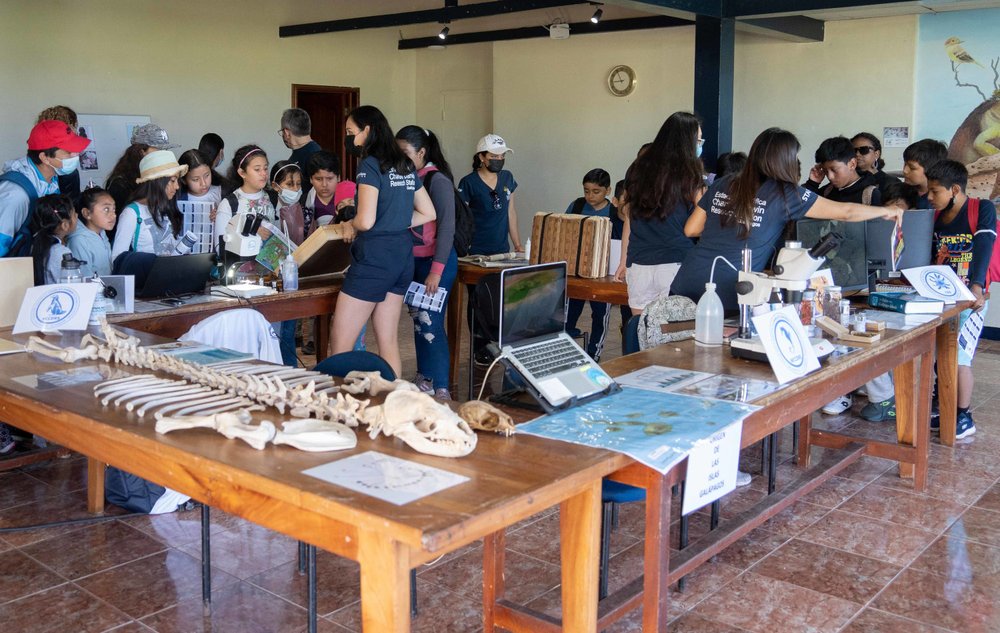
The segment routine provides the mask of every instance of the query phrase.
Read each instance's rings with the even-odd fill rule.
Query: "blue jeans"
[[[414,326],[414,340],[418,372],[423,376],[431,380],[435,389],[449,389],[449,347],[444,325],[448,300],[439,312],[408,307]],[[441,276],[440,287],[450,292],[457,274],[457,254],[452,250]],[[428,257],[424,258],[418,257],[414,259],[414,280],[423,284],[429,272],[434,258]]]
[[[275,324],[275,329],[278,335],[281,354],[283,364],[292,367],[298,367],[298,360],[296,352],[295,340],[296,320],[289,320]]]
[[[610,303],[590,301],[592,316],[591,330],[586,351],[595,361],[599,361],[604,345],[610,314]],[[582,313],[584,305],[584,300],[570,299],[567,314],[567,332],[576,329],[577,322]]]

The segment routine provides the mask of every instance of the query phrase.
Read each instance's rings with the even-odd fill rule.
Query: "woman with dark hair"
[[[172,255],[183,230],[183,218],[177,206],[176,195],[179,189],[179,179],[187,173],[187,166],[179,164],[173,153],[167,150],[156,150],[144,157],[139,165],[138,185],[124,209],[119,214],[118,224],[112,248],[112,259],[115,271],[119,270],[118,257],[130,251],[160,255]]]
[[[701,198],[685,226],[686,236],[701,238],[685,258],[671,288],[671,293],[686,296],[697,302],[704,291],[716,256],[723,256],[736,267],[740,266],[742,249],[749,248],[752,253],[752,271],[763,271],[780,242],[786,223],[807,217],[811,218],[855,222],[878,218],[900,221],[903,213],[900,209],[836,202],[820,197],[799,185],[801,167],[797,157],[800,149],[799,142],[791,132],[771,127],[756,138],[749,152],[747,165],[741,172],[715,182]],[[725,264],[716,267],[714,280],[725,310],[734,310],[738,307],[736,289],[737,274]]]
[[[514,251],[519,252],[523,250],[519,234],[517,216],[514,200],[514,193],[518,185],[510,171],[504,169],[506,154],[513,151],[499,135],[488,134],[479,140],[473,159],[472,172],[462,178],[458,185],[458,191],[472,212],[475,222],[471,250],[473,254],[490,255],[508,252],[512,248],[508,241],[508,234]]]
[[[455,189],[451,169],[443,154],[438,138],[432,131],[410,124],[396,132],[396,141],[404,153],[413,163],[434,206],[436,219],[412,230],[416,243],[413,247],[414,265],[414,281],[425,285],[427,296],[433,296],[440,288],[449,293],[457,273],[457,255],[454,248],[455,220]],[[432,393],[439,399],[450,400],[449,381],[449,348],[444,326],[445,305],[438,310],[411,307],[409,311],[414,324],[414,340],[417,363],[417,375],[413,382],[425,392]]]
[[[355,233],[351,247],[351,261],[336,306],[332,331],[333,354],[350,351],[367,320],[371,317],[379,353],[399,376],[402,371],[397,338],[398,322],[405,292],[414,277],[413,242],[410,230],[435,219],[434,207],[412,163],[400,148],[383,113],[373,106],[359,106],[348,115],[345,126],[347,151],[361,157],[357,172],[356,215],[349,223]]]
[[[626,173],[625,200],[621,213],[625,221],[622,243],[623,259],[614,277],[619,280],[625,279],[628,286],[629,305],[633,314],[641,314],[647,304],[669,294],[671,283],[693,242],[684,232],[684,227],[704,186],[703,167],[699,157],[703,143],[699,119],[693,113],[677,112],[666,119],[654,140],[646,150],[641,152]]]
[[[210,132],[203,135],[200,141],[197,149],[206,160],[211,169],[212,185],[226,189],[226,179],[217,170],[224,160],[224,142],[221,136],[215,133]]]
[[[861,132],[851,138],[857,162],[857,171],[862,175],[869,173],[874,176],[880,192],[890,183],[899,182],[899,179],[883,171],[885,163],[881,156],[882,146],[877,136],[867,132]]]
[[[152,147],[144,144],[131,144],[119,159],[106,179],[104,187],[112,196],[115,202],[116,208],[120,213],[129,201],[137,186],[136,181],[139,177],[139,164],[145,155],[156,150]]]

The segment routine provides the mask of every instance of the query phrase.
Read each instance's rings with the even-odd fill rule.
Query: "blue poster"
[[[551,414],[518,426],[517,432],[621,452],[662,473],[685,457],[693,446],[733,423],[740,422],[759,407],[747,404],[630,388],[625,387],[622,391],[559,413]]]

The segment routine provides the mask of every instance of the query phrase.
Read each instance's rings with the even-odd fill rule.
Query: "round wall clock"
[[[617,65],[610,70],[607,79],[608,86],[613,95],[620,97],[626,96],[630,94],[634,91],[637,81],[635,71],[630,67],[626,65]]]

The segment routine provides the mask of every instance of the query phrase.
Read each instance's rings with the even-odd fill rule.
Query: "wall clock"
[[[617,65],[610,70],[607,79],[608,86],[613,95],[620,97],[626,96],[630,94],[634,91],[637,82],[635,70],[626,65]]]

